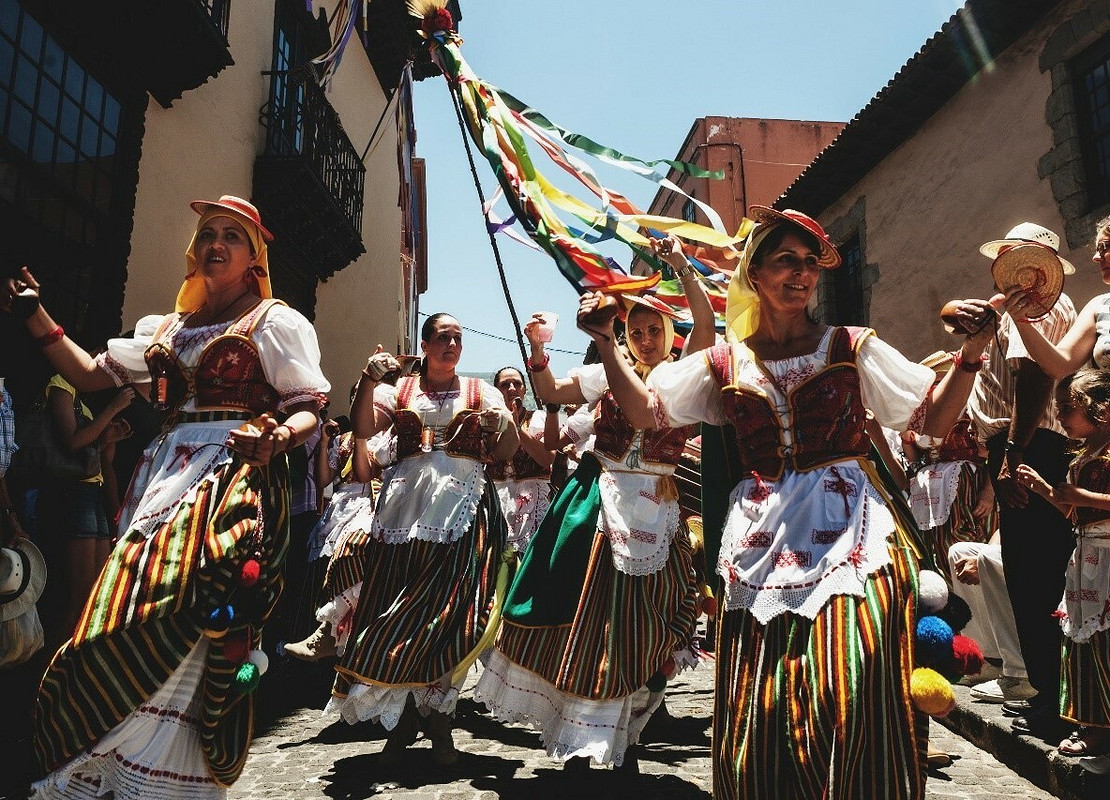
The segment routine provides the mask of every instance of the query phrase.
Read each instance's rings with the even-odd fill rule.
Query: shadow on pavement
[[[557,800],[561,798],[589,798],[593,800],[626,800],[631,797],[640,800],[708,800],[709,795],[697,786],[674,775],[629,774],[607,769],[594,768],[583,774],[569,775],[560,769],[537,769],[534,777],[523,779],[500,779],[478,778],[470,782],[475,789],[495,792],[501,800],[533,800],[537,798]]]
[[[479,775],[474,781],[488,780],[500,785],[518,784],[513,777],[524,765],[524,761],[475,754],[460,751],[458,763],[450,767],[441,767],[432,762],[430,748],[409,747],[396,764],[382,765],[379,753],[365,754],[341,759],[335,762],[330,772],[320,777],[326,785],[324,793],[329,797],[345,800],[363,800],[367,798],[388,796],[388,790],[413,789],[454,783],[469,776]]]

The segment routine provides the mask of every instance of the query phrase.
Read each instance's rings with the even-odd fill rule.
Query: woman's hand
[[[973,517],[980,520],[986,519],[990,513],[994,510],[995,502],[995,492],[993,484],[987,479],[972,511]]]
[[[248,422],[243,428],[230,430],[225,444],[251,466],[266,466],[275,456],[284,452],[289,448],[291,440],[291,429],[286,425],[280,424],[268,413],[263,413],[258,419],[257,426]]]
[[[374,354],[370,356],[362,373],[375,382],[380,382],[385,375],[391,372],[400,370],[400,363],[395,356],[385,351],[381,344],[379,344]]]
[[[14,314],[20,318],[27,319],[37,311],[40,305],[40,285],[27,267],[22,267],[19,278],[12,278],[7,280],[0,295],[0,309]]]
[[[544,322],[542,313],[538,312],[534,312],[530,320],[526,322],[523,328],[523,332],[533,349],[533,353],[537,351],[542,352],[545,344],[539,337],[539,328]]]
[[[650,244],[655,255],[674,269],[678,269],[686,265],[687,261],[682,249],[681,241],[674,234],[667,234],[664,238],[649,237]]]
[[[1052,486],[1041,477],[1038,472],[1027,464],[1023,464],[1017,465],[1015,478],[1018,483],[1034,493],[1046,498],[1051,496],[1053,491]]]
[[[131,425],[127,420],[120,418],[112,420],[105,428],[100,437],[100,443],[103,447],[129,438],[133,432]]]
[[[1028,323],[1030,314],[1040,311],[1039,301],[1025,289],[1019,286],[1009,287],[1003,292],[992,297],[990,303],[1000,311],[1008,312],[1013,320],[1018,323]]]
[[[975,556],[958,560],[955,565],[955,576],[958,581],[966,585],[978,585],[980,582],[978,567],[978,560]]]
[[[510,414],[507,410],[495,409],[489,409],[479,414],[479,423],[482,430],[486,435],[499,434],[503,432],[512,421]]]
[[[606,298],[602,292],[584,293],[580,298],[579,308],[577,314],[578,327],[585,332],[595,341],[600,344],[614,340],[614,323],[616,315],[606,317],[603,321],[597,322],[591,321],[589,325],[583,324],[583,318],[595,312]]]

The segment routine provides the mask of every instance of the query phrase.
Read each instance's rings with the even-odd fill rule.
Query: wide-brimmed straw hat
[[[780,211],[766,206],[752,205],[749,209],[748,216],[754,221],[760,224],[787,221],[799,226],[815,236],[820,245],[820,252],[817,264],[823,268],[835,268],[841,264],[841,258],[839,253],[824,230],[816,220],[801,212],[791,209]]]
[[[1002,240],[994,240],[981,245],[980,252],[989,258],[996,259],[1003,248],[1024,243],[1036,243],[1052,249],[1065,275],[1075,274],[1075,267],[1067,260],[1059,256],[1060,238],[1056,233],[1038,224],[1030,222],[1023,222],[1010,230]]]
[[[1026,318],[1032,320],[1041,319],[1049,313],[1059,298],[1063,288],[1064,274],[1060,261],[1054,250],[1042,244],[1031,242],[1023,242],[1003,250],[994,261],[991,268],[996,287],[1003,293],[1016,286],[1025,292],[1031,305],[1024,312]]]
[[[203,215],[213,207],[220,208],[234,212],[252,222],[260,231],[265,241],[273,241],[274,237],[270,231],[262,225],[260,213],[256,207],[248,201],[231,195],[222,195],[218,201],[197,200],[190,202],[191,208],[199,214]]]
[[[939,373],[947,372],[953,365],[954,361],[954,357],[952,353],[944,350],[939,350],[927,356],[919,362],[923,365]]]
[[[640,295],[621,293],[620,296],[623,313],[626,318],[635,306],[640,306],[656,312],[675,321],[682,321],[682,316],[674,309],[653,295],[648,294]]]
[[[47,572],[45,561],[40,551],[31,541],[25,538],[18,538],[11,547],[0,548],[0,622],[5,622],[20,616],[35,605],[42,593],[46,582]]]

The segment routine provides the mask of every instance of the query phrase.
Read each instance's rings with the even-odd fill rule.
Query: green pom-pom
[[[242,693],[246,693],[254,690],[258,685],[260,677],[260,673],[258,668],[254,663],[246,662],[240,666],[235,676],[234,683],[236,690]]]
[[[651,693],[659,693],[664,691],[667,685],[667,677],[660,671],[656,671],[646,683],[646,686]]]

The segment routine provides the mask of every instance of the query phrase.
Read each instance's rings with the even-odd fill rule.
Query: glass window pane
[[[120,103],[109,93],[105,98],[105,103],[103,117],[103,126],[105,130],[115,136],[118,130],[120,111]]]
[[[29,106],[34,104],[35,90],[39,75],[37,67],[24,56],[20,55],[17,61],[15,82],[14,86],[16,95],[23,99]]]
[[[61,83],[65,62],[65,54],[59,45],[53,38],[48,36],[46,41],[42,64],[43,70],[46,74],[50,75],[56,82]]]
[[[100,153],[101,157],[106,157],[114,155],[116,150],[116,139],[106,132],[102,131],[100,145]]]
[[[32,117],[31,112],[21,104],[13,101],[11,105],[11,111],[8,122],[7,137],[12,144],[24,152],[29,151]]]
[[[99,131],[99,127],[93,119],[87,115],[82,115],[82,127],[80,145],[80,149],[83,156],[91,159],[96,157]]]
[[[0,37],[0,84],[7,86],[11,86],[12,78],[12,70],[14,65],[15,53],[13,46],[7,40]]]
[[[21,8],[16,0],[0,0],[0,30],[6,34],[13,40],[15,39],[17,26],[21,12]]]
[[[52,127],[57,124],[58,109],[60,97],[60,89],[50,81],[45,79],[40,83],[38,106],[38,114]]]
[[[30,14],[23,14],[22,27],[20,38],[20,49],[29,55],[35,61],[40,60],[43,40],[43,31],[41,26]]]
[[[71,59],[67,59],[65,87],[66,91],[75,101],[81,102],[83,97],[85,73],[84,70]]]
[[[80,113],[78,106],[67,96],[63,99],[59,130],[60,133],[73,144],[77,143],[79,135]]]
[[[101,115],[104,92],[103,86],[96,80],[90,76],[87,81],[84,107],[85,111],[95,118],[99,119]]]
[[[55,139],[54,132],[40,121],[35,125],[34,143],[32,155],[33,160],[40,163],[51,163],[53,156],[53,146]]]
[[[55,162],[57,164],[63,165],[67,172],[72,170],[72,166],[77,157],[76,150],[63,140],[58,140],[57,152]]]

